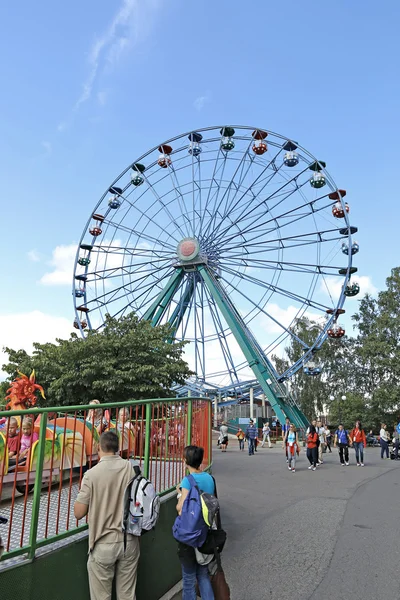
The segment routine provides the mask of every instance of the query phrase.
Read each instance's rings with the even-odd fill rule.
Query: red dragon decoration
[[[6,409],[11,410],[25,410],[35,406],[37,402],[36,391],[38,390],[43,398],[45,398],[43,387],[36,383],[35,374],[34,369],[29,377],[18,371],[19,376],[15,378],[7,392],[5,399],[8,400],[8,404],[6,405]]]

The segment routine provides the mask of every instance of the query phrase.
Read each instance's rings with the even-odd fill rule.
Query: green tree
[[[380,292],[376,299],[367,294],[360,302],[359,312],[353,316],[358,332],[355,342],[355,376],[358,389],[368,395],[368,403],[377,421],[384,420],[392,425],[392,421],[398,418],[400,394],[400,315],[399,311],[400,301],[400,267],[395,267],[386,281],[386,289]]]
[[[297,399],[302,410],[310,420],[317,415],[323,412],[324,406],[328,405],[330,395],[341,395],[351,390],[350,384],[352,380],[351,373],[351,357],[353,350],[353,340],[345,336],[341,339],[327,340],[315,354],[314,361],[321,369],[321,375],[317,376],[306,375],[300,368],[291,379],[291,391]],[[292,328],[293,333],[310,347],[321,330],[320,325],[306,317],[301,317]],[[279,372],[285,371],[289,366],[301,359],[304,354],[303,345],[293,336],[290,341],[290,345],[285,350],[287,358],[272,357]]]
[[[122,401],[154,397],[166,397],[172,394],[171,388],[174,383],[182,383],[192,374],[182,356],[185,341],[171,344],[166,341],[170,334],[169,325],[153,327],[146,321],[140,321],[133,313],[120,319],[107,317],[104,328],[99,332],[91,331],[86,340],[81,339],[74,332],[69,340],[58,339],[56,343],[34,344],[34,350],[31,356],[24,352],[5,349],[9,356],[9,363],[3,366],[3,370],[8,372],[10,381],[16,374],[17,369],[29,375],[33,367],[37,375],[37,380],[44,388],[47,401],[40,400],[40,405],[67,405],[87,403],[94,397],[102,401]]]

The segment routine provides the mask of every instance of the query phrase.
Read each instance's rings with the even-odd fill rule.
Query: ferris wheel
[[[338,320],[346,297],[359,293],[359,284],[351,277],[357,270],[351,263],[360,246],[352,238],[358,229],[350,225],[346,191],[338,188],[326,169],[326,164],[289,138],[264,129],[246,126],[217,126],[184,133],[149,150],[133,161],[110,185],[93,210],[84,228],[77,252],[74,270],[73,296],[76,316],[74,325],[84,336],[89,329],[102,330],[106,315],[121,317],[133,311],[154,325],[170,322],[175,339],[187,339],[186,358],[199,381],[216,385],[238,387],[250,375],[265,379],[275,395],[283,394],[281,383],[302,367],[307,374],[314,375],[320,371],[314,361],[316,352],[327,337],[338,338],[345,334]],[[283,372],[277,372],[272,356],[282,356],[291,339],[297,339],[304,351],[302,358]],[[294,326],[302,316],[318,321],[319,326],[311,343],[299,338]]]

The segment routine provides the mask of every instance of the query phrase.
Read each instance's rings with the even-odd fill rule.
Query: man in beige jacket
[[[113,578],[116,577],[116,592],[118,600],[135,600],[137,568],[140,553],[139,538],[128,533],[126,541],[121,528],[124,492],[134,473],[130,462],[123,459],[118,455],[119,445],[118,436],[112,431],[107,431],[100,436],[99,463],[85,473],[74,507],[75,517],[79,520],[88,514],[89,534],[89,556],[87,565],[91,600],[111,600]]]

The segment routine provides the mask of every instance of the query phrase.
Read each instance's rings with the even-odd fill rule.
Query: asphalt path
[[[337,451],[324,455],[324,464],[310,472],[303,448],[294,473],[288,471],[281,446],[261,449],[253,456],[238,450],[236,440],[231,440],[227,452],[223,454],[218,450],[214,440],[213,473],[217,481],[223,525],[228,534],[228,540],[222,556],[225,573],[231,588],[231,600],[247,598],[266,600],[321,600],[328,597],[340,600],[376,600],[383,597],[400,600],[400,584],[399,569],[400,547],[399,541],[400,461],[381,460],[379,449],[367,448],[365,452],[365,467],[356,467],[354,451],[350,450],[350,467],[341,467]]]

